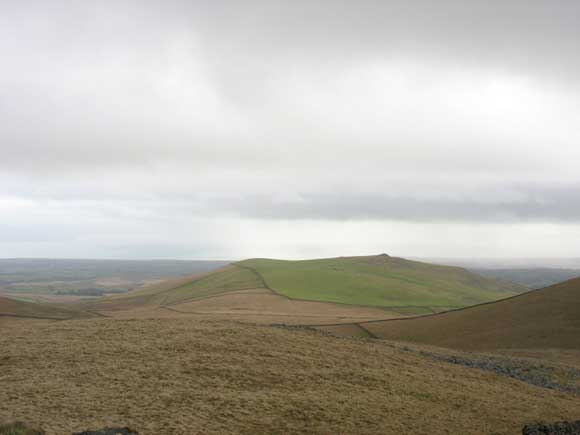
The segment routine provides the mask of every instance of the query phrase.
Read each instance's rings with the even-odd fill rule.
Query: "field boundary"
[[[485,302],[464,307],[460,307],[450,310],[429,314],[410,316],[405,316],[397,318],[384,319],[380,320],[373,320],[357,322],[358,327],[361,324],[369,324],[386,322],[403,321],[413,320],[421,318],[427,318],[434,317],[450,313],[462,311],[483,306],[492,305],[500,303],[545,290],[553,286],[537,289],[533,289],[523,293],[494,301]],[[347,324],[324,325],[304,325],[302,326],[309,327],[338,326],[343,325],[354,325],[354,323],[345,323]],[[557,284],[555,285],[560,285],[576,279],[571,279]]]
[[[313,302],[338,305],[343,306],[348,306],[364,308],[370,308],[388,311],[394,311],[397,309],[418,308],[432,311],[432,314],[424,314],[420,316],[439,314],[443,312],[454,311],[452,310],[447,310],[440,312],[434,312],[433,308],[448,308],[453,306],[448,305],[436,306],[438,305],[422,306],[413,305],[397,306],[383,306],[375,305],[353,304],[342,302],[330,301],[315,299],[293,298],[279,292],[268,285],[262,275],[255,269],[249,266],[243,265],[236,263],[232,263],[232,265],[248,270],[256,274],[263,284],[265,289],[269,290],[277,295],[292,301]],[[401,318],[408,318],[403,313]],[[464,307],[457,307],[457,309],[462,308],[466,308]],[[372,321],[382,321],[380,319]]]

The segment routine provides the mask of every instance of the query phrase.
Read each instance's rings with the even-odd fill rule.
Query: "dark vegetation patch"
[[[573,422],[561,422],[550,424],[542,424],[544,423],[527,425],[523,428],[522,435],[580,435],[580,421]]]
[[[580,370],[575,368],[567,367],[557,367],[538,362],[516,359],[508,359],[492,357],[483,357],[471,358],[463,356],[444,355],[423,351],[417,351],[421,355],[439,361],[445,362],[456,365],[492,372],[500,376],[508,377],[540,387],[578,395],[580,395],[580,387],[577,382],[580,381]]]
[[[45,435],[45,432],[41,430],[32,428],[22,422],[15,422],[3,425],[0,425],[0,435]]]
[[[15,422],[4,425],[0,425],[0,435],[46,435],[45,431],[33,428],[22,422]],[[127,427],[122,428],[107,428],[99,430],[89,430],[73,434],[74,435],[138,435],[137,431]]]
[[[107,428],[100,430],[92,431],[92,430],[80,432],[72,435],[138,435],[138,432],[130,428],[124,427],[126,428]]]

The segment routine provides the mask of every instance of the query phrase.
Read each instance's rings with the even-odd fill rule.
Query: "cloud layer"
[[[562,240],[569,240],[580,228],[579,192],[580,130],[580,4],[565,0],[445,1],[251,1],[247,2],[131,1],[79,2],[8,1],[0,5],[0,211],[3,217],[0,245],[6,256],[236,257],[245,255],[310,256],[379,250],[417,256],[498,255],[580,255],[565,241],[558,247],[550,241],[556,227]],[[535,247],[521,244],[532,227],[538,231]],[[455,235],[467,228],[476,236],[457,244]],[[349,236],[339,243],[324,235],[338,232]]]

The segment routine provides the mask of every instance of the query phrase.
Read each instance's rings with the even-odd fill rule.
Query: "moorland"
[[[24,420],[47,431],[47,435],[65,435],[90,428],[130,425],[143,434],[390,434],[519,434],[524,424],[539,421],[575,420],[580,418],[580,343],[579,307],[580,279],[533,292],[520,285],[458,269],[380,255],[291,262],[261,259],[236,262],[208,272],[195,273],[149,284],[128,293],[56,304],[40,304],[1,298],[0,321],[0,421]]]

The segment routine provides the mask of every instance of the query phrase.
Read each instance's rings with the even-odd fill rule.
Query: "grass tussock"
[[[42,430],[29,427],[28,425],[22,422],[14,422],[4,425],[0,425],[0,435],[45,435],[45,432]]]

